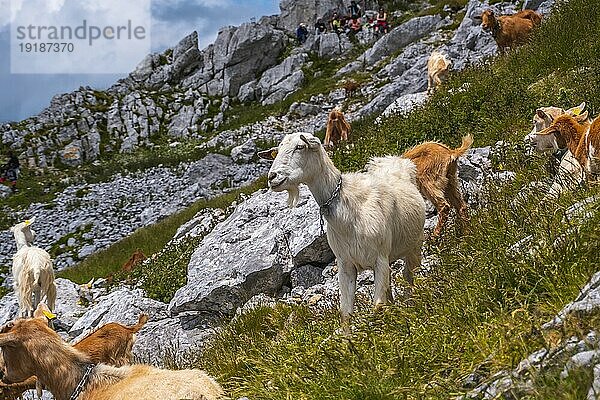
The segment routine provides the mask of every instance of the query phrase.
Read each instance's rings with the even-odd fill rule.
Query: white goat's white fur
[[[327,155],[318,138],[309,133],[295,133],[286,135],[277,149],[277,155],[269,172],[269,185],[273,191],[287,190],[289,195],[288,202],[290,206],[295,206],[298,200],[298,185],[302,183],[307,185],[319,205],[325,204],[335,191],[341,176],[342,183],[339,195],[334,198],[325,217],[327,224],[327,239],[337,259],[340,291],[340,309],[343,325],[347,325],[354,305],[357,273],[365,269],[373,269],[375,277],[375,305],[386,304],[392,298],[390,284],[390,263],[400,259],[405,259],[404,276],[412,286],[413,280],[412,271],[420,265],[425,215],[424,201],[416,186],[416,167],[410,160],[390,156],[371,160],[367,165],[366,172],[341,174]]]
[[[14,284],[14,290],[18,297],[19,305],[19,315],[22,317],[32,317],[34,311],[45,295],[45,302],[51,310],[54,310],[56,295],[53,266],[50,255],[44,250],[38,247],[33,246],[33,240],[35,236],[30,227],[33,220],[14,225],[10,230],[14,235],[18,250],[13,257],[13,262],[12,269]]]

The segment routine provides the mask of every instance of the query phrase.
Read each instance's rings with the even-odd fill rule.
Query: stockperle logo
[[[11,0],[11,72],[16,74],[25,73],[111,73],[118,74],[130,72],[151,50],[151,17],[150,0]]]

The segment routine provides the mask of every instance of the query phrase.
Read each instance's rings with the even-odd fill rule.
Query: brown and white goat
[[[341,141],[347,141],[349,134],[351,131],[351,126],[346,120],[343,113],[339,109],[335,108],[329,113],[326,129],[326,133],[325,137],[324,142],[325,147],[329,147],[337,145]]]
[[[131,326],[126,326],[116,323],[109,323],[101,327],[84,338],[72,346],[76,349],[87,355],[94,364],[102,363],[111,365],[118,367],[131,364],[133,360],[132,348],[135,341],[135,334],[141,330],[148,320],[148,315],[144,313],[139,315],[138,324]],[[8,385],[0,384],[0,399],[5,400],[15,400],[21,397],[26,390],[31,390],[36,388],[37,379],[33,376],[24,381]],[[50,311],[46,305],[41,302],[33,316],[44,322],[44,317],[51,315]],[[3,368],[2,356],[0,358],[0,369]]]
[[[507,48],[511,49],[515,47],[526,43],[532,30],[537,24],[532,21],[531,14],[527,12],[521,16],[519,14],[500,16],[496,17],[493,11],[489,9],[483,12],[481,16],[482,21],[481,25],[483,30],[487,32],[491,32],[492,36],[496,42],[500,51],[504,52]]]
[[[430,56],[427,63],[428,79],[428,87],[427,92],[430,94],[446,79],[449,73],[450,69],[452,65],[451,61],[443,54],[435,50]]]
[[[342,86],[344,88],[347,99],[348,98],[352,97],[356,91],[360,89],[360,84],[357,82],[353,80],[349,80],[345,82],[344,82]]]
[[[438,221],[433,233],[434,237],[439,235],[448,217],[451,207],[456,210],[463,228],[468,221],[468,207],[459,189],[458,176],[458,158],[464,154],[474,142],[471,134],[462,138],[462,145],[458,148],[452,149],[445,145],[437,142],[426,142],[416,146],[404,153],[402,157],[410,159],[416,165],[417,177],[417,185],[422,195],[434,204],[438,213]]]
[[[600,149],[600,118],[597,117],[591,124],[586,124],[587,115],[582,115],[574,117],[568,114],[564,114],[553,120],[550,126],[538,133],[539,136],[554,135],[558,147],[562,149],[567,149],[573,154],[575,158],[584,169],[588,178],[592,178],[596,175],[600,174],[600,155],[598,152]]]
[[[128,400],[136,398],[148,400],[165,400],[192,399],[213,400],[223,397],[223,392],[219,384],[201,370],[187,370],[175,371],[163,370],[144,365],[138,365],[115,367],[104,364],[94,364],[90,357],[66,343],[39,318],[17,320],[4,326],[0,331],[0,346],[6,363],[1,375],[3,383],[20,382],[32,376],[37,376],[38,380],[52,393],[57,400],[67,400],[77,394],[76,389],[81,383],[83,387],[77,400]]]

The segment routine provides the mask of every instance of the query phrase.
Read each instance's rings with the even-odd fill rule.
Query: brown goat
[[[492,36],[496,42],[500,51],[505,52],[507,48],[511,49],[515,47],[526,43],[532,30],[537,24],[532,21],[533,17],[529,12],[522,11],[522,16],[519,16],[520,13],[513,15],[509,15],[496,17],[491,9],[484,11],[481,17],[482,21],[482,29],[487,32],[491,32]],[[541,15],[539,17],[541,22]]]
[[[457,160],[469,149],[473,142],[472,135],[463,136],[461,147],[454,150],[443,144],[435,142],[427,142],[416,146],[404,153],[403,157],[411,160],[416,165],[417,175],[417,185],[422,195],[434,204],[438,213],[438,221],[433,233],[434,237],[439,235],[448,217],[451,207],[455,208],[463,228],[469,220],[468,213],[468,208],[460,192],[457,173],[458,169]]]
[[[122,271],[127,272],[131,272],[135,266],[136,266],[146,260],[147,258],[143,252],[138,248],[131,256],[126,263],[124,263],[121,269]]]
[[[345,90],[346,96],[347,97],[349,98],[353,96],[356,91],[360,88],[360,84],[357,82],[353,80],[349,80],[345,82],[344,82],[342,86]]]
[[[174,400],[178,399],[215,400],[224,396],[220,385],[201,370],[187,370],[175,371],[163,370],[144,365],[123,366],[119,368],[102,364],[94,365],[90,357],[66,343],[39,318],[17,320],[4,326],[0,331],[0,347],[6,362],[0,377],[4,383],[20,382],[32,376],[37,376],[38,380],[52,393],[57,400],[67,400],[75,395],[80,400],[129,400],[135,398],[150,400]],[[75,391],[79,385],[83,386],[79,394]]]
[[[347,141],[349,134],[351,131],[351,126],[346,120],[343,113],[339,109],[335,108],[329,113],[326,129],[326,133],[325,137],[324,142],[325,147],[335,146],[341,141]]]
[[[542,21],[542,15],[530,9],[526,9],[518,12],[512,15],[513,17],[517,17],[525,19],[529,19],[533,24],[534,28],[540,26]]]
[[[118,367],[131,364],[133,360],[132,349],[135,339],[135,333],[139,332],[148,321],[148,315],[143,312],[139,317],[137,325],[130,326],[126,326],[116,323],[109,323],[96,330],[72,346],[76,349],[87,355],[94,364],[102,363],[112,365]],[[21,397],[24,391],[35,389],[37,381],[36,377],[31,377],[24,381],[8,385],[0,384],[0,399],[5,400],[15,400]],[[50,311],[42,302],[33,316],[44,321],[44,311]]]
[[[600,117],[597,117],[589,126],[585,121],[587,116],[586,114],[574,117],[568,114],[564,114],[553,120],[551,125],[536,134],[541,136],[550,135],[555,136],[558,147],[562,149],[569,149],[590,178],[596,175],[600,174],[600,158],[598,151],[600,148]]]

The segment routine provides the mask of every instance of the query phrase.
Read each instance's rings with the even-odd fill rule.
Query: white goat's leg
[[[39,283],[36,283],[33,288],[33,303],[31,308],[29,311],[30,314],[29,317],[33,317],[33,313],[41,301],[41,287]]]
[[[47,305],[51,311],[54,311],[56,298],[56,294],[57,290],[56,291],[56,286],[53,280],[49,283],[46,293],[47,303]]]
[[[353,311],[355,297],[357,274],[356,267],[352,264],[338,259],[338,276],[340,295],[340,311],[342,328],[345,332],[349,332],[350,317]]]
[[[387,304],[391,297],[390,277],[391,273],[389,262],[389,258],[384,256],[379,256],[376,265],[374,268],[375,291],[374,298],[374,304],[376,308],[380,308],[383,305]]]
[[[411,254],[405,257],[405,264],[403,273],[404,277],[411,287],[414,285],[413,273],[421,264],[421,257],[420,246]]]

